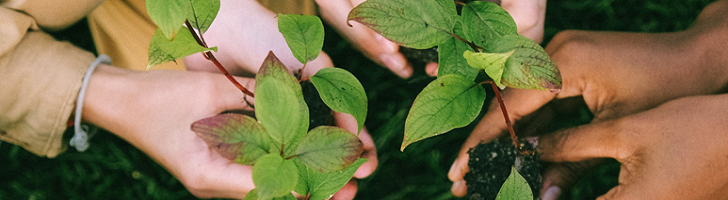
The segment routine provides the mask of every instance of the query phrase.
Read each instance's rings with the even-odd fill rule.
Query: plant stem
[[[226,78],[242,92],[247,95],[254,97],[254,93],[250,91],[240,84],[222,65],[214,56],[212,52],[207,51],[209,52],[203,52],[202,55],[208,60],[209,60],[214,63],[217,68],[226,76]],[[192,34],[195,39],[198,43],[200,45],[206,48],[209,48],[202,37],[203,36],[196,33],[188,20],[184,22],[188,29]]]
[[[478,46],[475,43],[471,42],[470,42],[459,36],[455,34],[451,34],[451,36],[467,44],[474,50],[477,52],[480,52],[480,50],[486,50],[485,48]]]
[[[297,77],[299,81],[299,83],[303,81],[302,78],[303,77],[302,74],[303,74],[306,67],[307,62],[305,63],[303,63],[303,65],[301,69],[298,74],[298,77]]]
[[[515,134],[515,132],[513,128],[513,124],[511,122],[508,114],[502,97],[496,84],[492,81],[487,81],[485,82],[490,83],[493,89],[496,96],[496,98],[499,104],[501,109],[512,140],[514,146],[517,151],[519,150],[518,143],[518,138]]]

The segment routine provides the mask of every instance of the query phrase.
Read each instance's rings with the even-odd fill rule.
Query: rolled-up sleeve
[[[68,120],[72,113],[85,71],[95,58],[94,55],[68,43],[57,41],[39,28],[35,18],[27,13],[14,9],[0,6],[0,139],[23,147],[31,152],[41,156],[54,157],[65,150],[65,145],[62,138]]]

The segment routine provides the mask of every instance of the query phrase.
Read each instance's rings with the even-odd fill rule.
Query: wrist
[[[124,102],[134,102],[133,95],[133,91],[140,87],[134,87],[135,81],[132,81],[130,74],[137,73],[131,71],[118,68],[108,65],[100,64],[91,76],[87,87],[82,109],[82,120],[113,132],[115,128],[114,123],[124,120],[117,116],[122,110],[131,109],[122,106]]]

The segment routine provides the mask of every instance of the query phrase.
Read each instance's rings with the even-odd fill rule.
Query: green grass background
[[[413,78],[405,80],[396,77],[387,70],[372,63],[355,50],[328,26],[324,50],[331,56],[336,66],[349,70],[363,83],[369,99],[369,115],[366,122],[378,149],[380,166],[377,171],[368,178],[359,181],[358,199],[457,199],[449,193],[451,184],[447,178],[447,172],[462,143],[469,133],[471,126],[412,144],[403,152],[398,151],[403,135],[404,120],[416,95],[432,78],[426,77],[422,68],[417,68]],[[91,147],[85,154],[70,150],[54,159],[40,158],[17,146],[4,142],[0,143],[0,199],[196,199],[175,178],[137,149],[110,133],[101,133],[91,139]],[[645,0],[641,1],[623,0],[552,0],[548,1],[544,45],[559,31],[569,29],[645,32],[666,32],[686,29],[697,16],[702,8],[713,0]],[[594,171],[577,184],[571,191],[567,191],[563,199],[594,199],[616,184],[619,171],[619,163],[612,161]],[[69,40],[86,49],[94,49],[86,26],[81,23],[67,30],[54,35],[61,40]],[[556,126],[573,125],[587,121],[588,113],[565,119]]]

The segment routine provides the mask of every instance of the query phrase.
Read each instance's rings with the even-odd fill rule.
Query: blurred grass
[[[380,167],[371,177],[359,181],[358,199],[456,199],[449,193],[450,183],[447,178],[447,172],[462,143],[472,129],[472,125],[449,133],[412,144],[403,152],[398,151],[403,135],[404,120],[417,93],[432,79],[425,76],[422,68],[417,68],[414,77],[406,81],[398,78],[385,69],[376,65],[361,55],[328,26],[324,49],[332,58],[336,66],[349,70],[360,79],[366,89],[370,104],[367,125],[378,148]],[[40,158],[16,146],[4,142],[0,144],[0,199],[194,199],[176,179],[138,150],[109,133],[100,133],[91,140],[92,146],[86,153],[80,153],[70,150],[54,159]],[[641,1],[619,0],[596,0],[592,1],[572,0],[548,1],[545,38],[548,42],[557,32],[567,29],[599,30],[643,32],[664,32],[682,30],[688,27],[704,6],[713,0],[647,0]],[[619,168],[619,163],[612,161],[584,178],[564,199],[594,199],[616,184]],[[82,23],[67,30],[54,35],[61,40],[69,40],[86,49],[93,50],[93,45],[86,26]],[[585,113],[565,120],[557,125],[562,126],[583,122]]]

